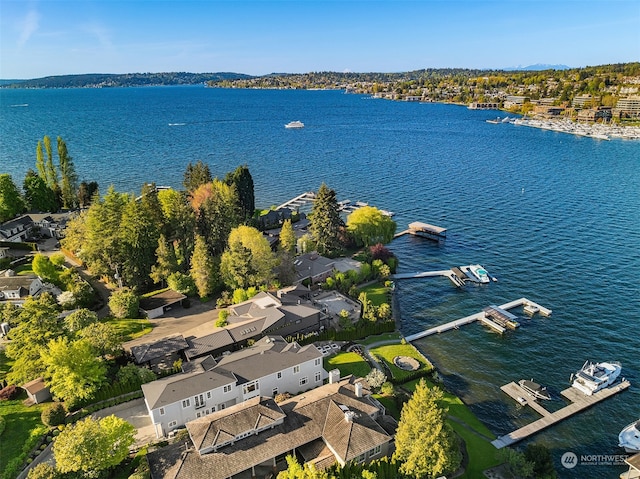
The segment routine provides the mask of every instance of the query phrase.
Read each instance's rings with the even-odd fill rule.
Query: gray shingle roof
[[[189,345],[181,334],[177,334],[162,339],[158,341],[143,344],[131,347],[131,353],[135,357],[136,363],[140,364],[170,355],[171,354],[187,349]]]
[[[230,383],[242,384],[308,361],[314,359],[322,357],[322,353],[312,345],[301,347],[296,343],[287,343],[282,337],[276,336],[262,338],[252,346],[230,354],[222,358],[212,369],[205,371],[201,368],[188,373],[183,373],[157,380],[142,386],[145,397],[150,408],[155,409]]]
[[[331,445],[333,449],[351,459],[377,446],[389,442],[392,438],[369,416],[378,410],[365,398],[357,398],[350,380],[346,379],[334,384],[329,384],[290,399],[278,405],[286,416],[283,424],[237,441],[233,444],[224,446],[217,451],[200,455],[195,449],[186,451],[184,444],[174,445],[149,454],[152,476],[170,479],[194,479],[204,477],[213,479],[229,477],[279,455],[320,440]],[[200,429],[206,431],[206,422],[213,423],[225,410],[195,421]],[[347,423],[340,405],[346,406],[356,414],[351,424]],[[319,444],[309,450],[320,450]],[[228,438],[234,432],[226,432]],[[187,427],[192,429],[192,423],[188,423]],[[242,408],[242,403],[233,408]],[[196,438],[202,437],[201,430]]]
[[[187,342],[190,347],[184,352],[187,359],[189,359],[206,354],[231,345],[235,342],[233,338],[227,329],[220,329],[205,336],[197,338],[187,338]]]

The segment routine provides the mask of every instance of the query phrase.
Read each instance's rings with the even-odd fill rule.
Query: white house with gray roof
[[[293,394],[320,386],[329,375],[323,368],[322,354],[314,345],[302,346],[294,342],[289,344],[280,336],[266,336],[252,346],[224,356],[217,362],[210,356],[183,364],[183,372],[145,384],[142,388],[146,405],[157,436],[162,437],[172,430],[194,420],[258,396],[270,397],[287,392]]]

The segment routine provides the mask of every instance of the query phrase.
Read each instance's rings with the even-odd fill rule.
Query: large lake
[[[64,138],[81,179],[98,181],[103,192],[112,183],[119,191],[138,192],[144,182],[180,187],[186,164],[201,159],[209,164],[214,175],[222,176],[240,164],[247,164],[254,178],[257,202],[262,206],[279,204],[324,182],[337,191],[339,199],[362,201],[395,212],[399,231],[415,220],[446,227],[449,235],[443,245],[405,235],[390,245],[400,259],[400,272],[416,272],[480,262],[499,282],[457,289],[442,277],[398,282],[403,332],[409,334],[524,296],[554,311],[550,318],[523,319],[521,329],[500,336],[476,324],[416,342],[436,364],[447,386],[458,394],[497,436],[537,418],[500,391],[501,384],[531,376],[557,393],[569,385],[569,378],[586,360],[623,362],[623,375],[632,382],[632,388],[531,438],[551,448],[561,477],[616,477],[625,467],[580,465],[569,471],[558,464],[563,452],[590,455],[620,454],[616,439],[620,429],[640,416],[640,142],[599,140],[505,124],[485,123],[500,112],[472,111],[457,106],[383,101],[334,91],[273,91],[209,89],[202,87],[160,87],[152,88],[51,90],[0,90],[0,172],[9,172],[20,185],[28,168],[34,168],[36,142],[45,135]],[[285,122],[303,120],[305,129],[285,130]]]

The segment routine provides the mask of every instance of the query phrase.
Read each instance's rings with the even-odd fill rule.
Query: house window
[[[293,367],[293,372],[294,374],[298,374],[300,371],[300,366],[298,365]]]
[[[357,463],[364,462],[365,458],[365,454],[363,453],[355,458],[355,462]]]
[[[278,372],[277,375],[277,379],[281,379],[282,377],[282,372]]]
[[[165,413],[165,409],[164,408],[161,408],[159,409],[159,413],[162,417]]]
[[[185,408],[189,407],[190,405],[190,399],[186,399],[182,401],[182,407]]]
[[[321,372],[316,372],[315,375],[315,381],[316,383],[321,381],[322,380],[322,376]]]
[[[196,409],[201,408],[205,406],[205,403],[203,394],[199,394],[194,397],[195,405],[195,407]]]
[[[207,399],[211,399],[211,392],[209,391],[205,394],[207,395]]]
[[[258,381],[253,381],[255,382],[248,383],[243,386],[243,393],[246,395],[251,393],[255,391],[259,388]]]
[[[226,393],[230,392],[232,388],[232,386],[230,385],[225,385],[223,389],[223,392]]]
[[[197,412],[196,415],[197,418],[200,418],[201,417],[201,413],[199,412]]]
[[[381,445],[378,445],[373,449],[368,452],[368,454],[369,458],[370,458],[379,454],[380,454],[381,450]]]
[[[279,389],[276,387],[274,387],[272,391],[272,396],[274,397],[279,394]]]
[[[177,420],[175,420],[168,423],[168,428],[173,428],[177,426]]]
[[[304,378],[301,378],[299,382],[300,386],[306,385],[308,381],[308,378],[306,377],[302,377]]]
[[[320,358],[316,358],[314,362],[315,367],[316,366],[319,366],[321,364],[321,360]]]

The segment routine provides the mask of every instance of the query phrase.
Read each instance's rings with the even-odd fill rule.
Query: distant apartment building
[[[530,97],[526,96],[518,95],[506,95],[504,103],[504,108],[508,109],[516,106],[520,106],[530,101]]]
[[[589,95],[578,95],[574,97],[572,103],[572,107],[577,108],[589,108],[594,107],[598,105],[600,101],[600,97]]]
[[[622,98],[618,99],[617,103],[612,113],[614,117],[619,118],[640,118],[640,96],[630,96],[632,97]]]
[[[302,346],[294,342],[289,344],[280,336],[266,336],[252,346],[224,356],[218,361],[209,356],[190,362],[183,363],[183,372],[145,384],[142,388],[146,405],[157,436],[162,437],[172,430],[184,425],[189,422],[258,396],[271,397],[287,392],[293,394],[320,386],[328,375],[323,368],[322,354],[314,345]]]
[[[579,121],[588,121],[592,122],[597,121],[606,121],[612,119],[612,111],[611,107],[597,107],[595,108],[583,109],[578,112],[577,119]]]

